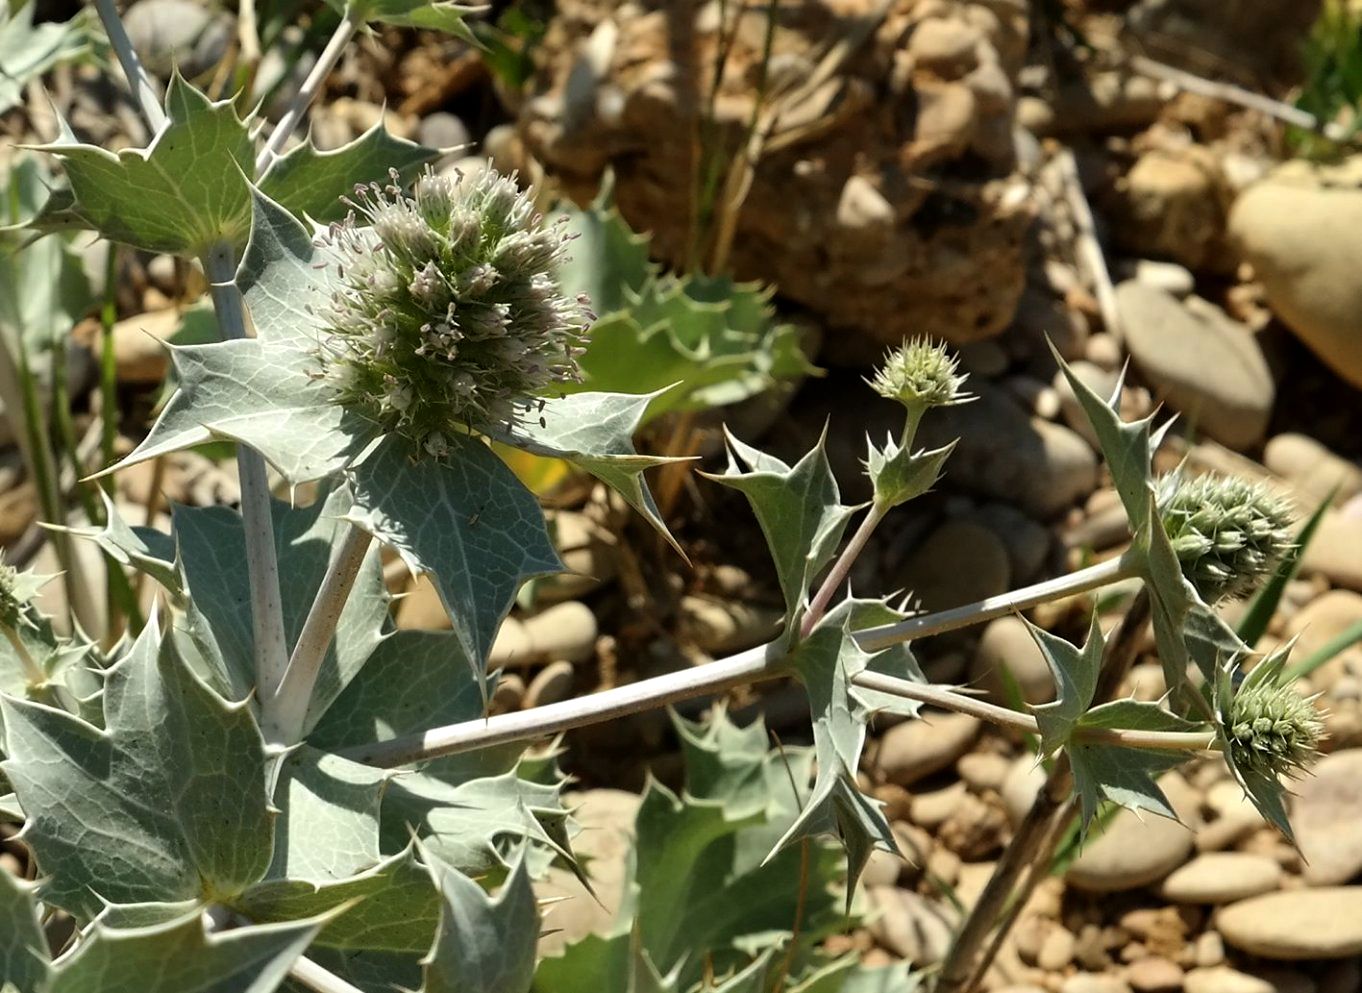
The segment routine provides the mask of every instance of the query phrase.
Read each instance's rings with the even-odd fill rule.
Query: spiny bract
[[[1288,504],[1265,486],[1230,477],[1204,475],[1187,481],[1176,475],[1165,484],[1160,505],[1162,520],[1187,578],[1208,603],[1242,596],[1253,590],[1293,544],[1290,529],[1293,518]]]
[[[335,401],[377,421],[385,431],[400,433],[437,458],[445,454],[450,434],[510,426],[532,415],[536,399],[579,377],[577,362],[589,316],[585,300],[565,295],[555,277],[569,236],[560,226],[547,224],[513,180],[488,169],[474,176],[449,177],[426,171],[408,196],[397,185],[358,187],[346,221],[332,226],[321,247],[331,249],[339,286],[325,310],[321,354],[325,378],[336,391]]]
[[[908,407],[920,409],[963,402],[971,398],[961,390],[968,375],[957,372],[958,360],[950,355],[944,345],[933,344],[924,338],[904,342],[899,348],[890,350],[870,383],[873,389],[885,398],[897,400]]]

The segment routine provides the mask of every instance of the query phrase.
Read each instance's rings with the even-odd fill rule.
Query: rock
[[[548,515],[551,536],[565,567],[565,572],[541,579],[536,585],[536,600],[546,602],[580,598],[616,578],[618,562],[612,546],[616,540],[607,530],[586,514],[577,511],[559,510]]]
[[[937,829],[959,809],[967,794],[966,785],[960,781],[941,789],[917,794],[912,798],[909,808],[909,816],[914,824],[927,829]]]
[[[1059,972],[1066,968],[1072,960],[1075,952],[1076,940],[1073,934],[1063,927],[1056,926],[1049,931],[1042,942],[1036,960],[1036,966],[1050,972]]]
[[[1069,868],[1065,878],[1073,887],[1093,892],[1108,892],[1136,889],[1158,881],[1183,864],[1194,849],[1192,830],[1180,822],[1152,814],[1138,815],[1122,808],[1099,838],[1088,846]],[[1170,773],[1158,780],[1176,810],[1185,818],[1195,811],[1195,801],[1187,796],[1191,790],[1176,773]]]
[[[1341,505],[1362,491],[1362,467],[1333,453],[1313,438],[1300,434],[1288,433],[1275,436],[1267,442],[1264,452],[1264,463],[1268,469],[1287,480],[1316,504],[1328,498],[1332,492],[1335,505]]]
[[[960,439],[950,459],[951,484],[991,498],[1009,502],[1039,520],[1049,520],[1097,488],[1098,476],[1096,454],[1080,436],[1060,425],[1026,415],[998,388],[982,382],[970,384],[979,399],[967,404],[945,408],[925,420],[919,435],[921,443],[935,447]]]
[[[1197,936],[1194,946],[1194,960],[1197,967],[1208,968],[1220,965],[1224,962],[1225,954],[1223,940],[1216,931],[1207,931]]]
[[[507,713],[517,711],[523,707],[526,689],[523,679],[515,673],[504,674],[498,681],[489,701],[491,713]]]
[[[1362,749],[1350,749],[1325,756],[1298,783],[1291,809],[1291,821],[1304,862],[1304,877],[1310,885],[1325,886],[1348,882],[1362,872],[1362,777]]]
[[[981,721],[967,715],[952,713],[943,714],[927,711],[919,718],[891,727],[881,739],[877,755],[877,764],[888,780],[905,787],[951,765],[972,746],[980,730]]]
[[[1045,782],[1047,777],[1044,769],[1033,756],[1024,755],[1014,761],[1001,789],[1001,795],[1010,820],[1014,826],[1020,823],[1031,808],[1039,791]]]
[[[962,20],[936,17],[924,20],[917,24],[908,40],[908,50],[915,60],[918,68],[925,69],[944,79],[958,79],[977,65],[977,48],[982,39],[978,29]]]
[[[895,585],[921,599],[924,609],[936,610],[963,605],[1008,591],[1010,584],[1010,564],[1006,549],[990,528],[965,520],[950,520],[934,530],[914,552],[896,578]]]
[[[1131,987],[1122,979],[1114,975],[1085,973],[1081,972],[1065,978],[1060,985],[1058,993],[1131,993]]]
[[[1260,441],[1265,433],[1275,397],[1275,385],[1253,331],[1237,323],[1208,302],[1193,308],[1169,295],[1133,280],[1118,285],[1116,295],[1131,356],[1152,389],[1212,438],[1234,449],[1248,448]]]
[[[1184,993],[1278,993],[1273,984],[1259,977],[1244,973],[1224,965],[1218,965],[1212,967],[1196,968],[1187,972],[1184,978]]]
[[[545,878],[535,882],[536,897],[542,901],[552,901],[546,908],[543,933],[539,945],[540,955],[560,954],[564,947],[592,933],[603,933],[614,921],[623,901],[634,820],[640,800],[638,795],[618,790],[594,789],[565,796],[564,801],[573,811],[581,830],[573,839],[574,853],[584,858],[594,893],[586,888],[570,870],[552,867]]]
[[[593,657],[598,628],[595,614],[584,604],[578,601],[568,601],[549,608],[523,620],[523,628],[529,640],[532,656],[539,659],[561,660],[577,664]]]
[[[1176,263],[1149,259],[1138,259],[1129,268],[1129,276],[1142,284],[1180,298],[1189,296],[1195,288],[1195,277],[1187,268]]]
[[[452,152],[461,155],[466,154],[471,143],[468,129],[462,120],[456,115],[441,111],[429,114],[420,121],[417,131],[417,140],[419,144],[446,152]]]
[[[1298,639],[1292,657],[1303,659],[1312,654],[1353,626],[1362,622],[1362,594],[1348,590],[1330,590],[1299,609],[1287,622],[1284,633],[1286,637]],[[1328,690],[1350,667],[1362,671],[1362,652],[1354,646],[1313,672],[1311,679],[1316,687]],[[1319,539],[1318,534],[1309,547],[1313,548]]]
[[[885,232],[894,224],[896,218],[892,206],[868,178],[860,175],[853,175],[846,180],[838,205],[836,216],[838,224],[845,229],[862,233]]]
[[[914,892],[890,887],[871,887],[866,890],[871,907],[869,930],[878,943],[900,957],[918,966],[927,966],[941,961],[949,948],[957,918],[956,913],[946,906],[934,902]]]
[[[994,532],[1001,540],[1008,554],[1012,584],[1016,585],[1033,580],[1044,568],[1050,552],[1052,543],[1050,530],[1033,520],[1010,504],[993,501],[978,508],[973,517]]]
[[[492,667],[525,666],[532,664],[535,660],[535,655],[531,641],[523,623],[515,618],[509,617],[504,620],[495,637],[490,652],[489,662]],[[421,625],[425,627],[450,627],[450,622],[446,612],[440,624]],[[434,606],[443,611],[443,606],[437,599]]]
[[[1301,569],[1304,574],[1320,573],[1335,585],[1362,592],[1362,517],[1348,516],[1343,511],[1331,511],[1325,514],[1313,538],[1301,557]]]
[[[1004,756],[996,753],[974,752],[961,757],[957,764],[957,770],[963,780],[970,789],[977,793],[988,791],[996,792],[1000,790],[1013,764]]]
[[[176,70],[188,80],[215,68],[224,58],[232,38],[232,18],[214,13],[212,7],[190,0],[140,0],[128,8],[122,19],[133,46],[148,71],[165,79]]]
[[[1223,184],[1215,155],[1207,148],[1195,145],[1175,151],[1154,149],[1141,156],[1117,187],[1117,221],[1112,230],[1121,245],[1134,253],[1171,259],[1195,270],[1224,266],[1225,212],[1218,192]]]
[[[1301,960],[1342,958],[1362,954],[1362,887],[1328,887],[1277,892],[1236,903],[1222,909],[1216,917],[1216,927],[1229,944],[1245,952],[1275,960]]]
[[[961,799],[956,808],[937,830],[938,839],[943,847],[957,854],[964,861],[977,862],[993,854],[1000,848],[1007,833],[1008,823],[1005,812],[995,797],[992,802],[967,792]]]
[[[752,647],[772,638],[777,632],[781,614],[780,610],[729,600],[720,600],[698,595],[688,595],[683,598],[680,606],[682,622],[687,635],[702,650],[716,656],[729,654]]]
[[[1182,989],[1184,981],[1184,970],[1173,962],[1160,956],[1147,956],[1132,963],[1126,971],[1126,979],[1130,986],[1139,993],[1157,993]]]
[[[1362,285],[1356,279],[1348,262],[1362,252],[1362,190],[1354,183],[1331,184],[1332,171],[1297,166],[1280,170],[1238,196],[1229,214],[1229,231],[1243,258],[1251,263],[1273,312],[1333,371],[1355,387],[1362,387]],[[1360,160],[1355,157],[1342,168],[1356,174]]]
[[[1084,358],[1104,371],[1111,372],[1118,371],[1124,358],[1124,352],[1115,336],[1105,331],[1090,336],[1085,345]]]
[[[112,330],[115,362],[118,380],[126,384],[141,385],[154,384],[162,381],[170,365],[169,352],[164,343],[180,328],[181,314],[175,309],[164,309],[127,318],[115,323]]]
[[[1195,903],[1216,904],[1227,903],[1273,891],[1280,885],[1282,874],[1280,865],[1272,859],[1264,856],[1238,852],[1202,853],[1169,875],[1161,884],[1160,893],[1164,898],[1179,903]],[[1298,818],[1292,817],[1294,827]]]
[[[1043,704],[1055,698],[1055,680],[1027,624],[1018,617],[1004,616],[990,622],[985,628],[976,650],[970,673],[970,684],[986,690],[990,699],[999,704],[1010,705],[1011,701],[1004,673],[1008,673],[1027,704]]]
[[[543,669],[531,680],[524,697],[524,707],[531,708],[561,702],[570,698],[575,674],[572,663],[560,660],[550,664]]]

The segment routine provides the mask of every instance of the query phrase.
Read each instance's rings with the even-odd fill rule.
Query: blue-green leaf
[[[441,894],[440,923],[434,945],[424,965],[425,980],[421,993],[528,993],[533,979],[539,928],[539,912],[525,860],[518,858],[497,895],[489,895],[475,881],[427,854],[432,877]]]
[[[41,925],[35,894],[38,886],[20,879],[6,871],[0,871],[0,981],[13,984],[18,993],[43,993],[49,971],[48,945]]]

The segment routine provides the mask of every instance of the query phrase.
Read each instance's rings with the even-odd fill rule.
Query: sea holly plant
[[[112,155],[64,139],[51,147],[71,187],[33,223],[85,225],[109,238],[202,261],[223,341],[174,348],[178,386],[144,441],[117,468],[214,440],[236,443],[242,478],[242,507],[175,508],[170,534],[110,521],[79,532],[159,586],[159,605],[138,634],[101,653],[84,630],[59,639],[31,605],[40,576],[0,572],[1,810],[22,821],[38,882],[0,881],[2,980],[22,993],[138,988],[509,993],[577,986],[657,991],[909,991],[921,978],[823,957],[817,942],[855,915],[857,881],[872,851],[896,847],[881,805],[857,784],[869,720],[883,711],[911,719],[928,703],[1036,734],[1055,759],[1055,787],[1086,824],[1100,801],[1171,814],[1153,776],[1191,753],[1219,750],[1262,811],[1285,829],[1282,780],[1310,760],[1320,721],[1284,678],[1284,655],[1256,661],[1211,609],[1220,597],[1245,594],[1287,548],[1288,512],[1266,492],[1228,479],[1153,478],[1151,421],[1121,422],[1116,407],[1073,379],[1133,525],[1130,549],[1107,564],[933,615],[847,588],[852,565],[887,515],[928,490],[949,467],[950,448],[919,450],[916,428],[936,407],[968,401],[964,378],[942,346],[914,340],[891,352],[870,385],[905,410],[901,433],[867,449],[870,505],[846,506],[820,440],[792,465],[730,436],[727,468],[710,478],[745,495],[768,542],[787,612],[779,635],[756,650],[564,702],[488,717],[490,646],[522,583],[561,568],[536,501],[496,453],[507,448],[563,459],[602,481],[670,540],[644,474],[667,459],[636,452],[631,437],[658,395],[577,391],[593,304],[562,284],[569,232],[537,214],[511,177],[407,174],[421,156],[378,137],[348,158],[302,152],[289,169],[284,118],[262,148],[234,111],[175,79],[158,102],[109,4],[99,8],[154,134],[148,148]],[[536,962],[543,917],[532,879],[552,870],[590,880],[572,852],[575,825],[551,751],[527,748],[566,730],[755,681],[793,678],[809,696],[811,746],[767,751],[761,725],[677,723],[689,770],[680,793],[653,783],[640,803],[631,875],[612,928]],[[1035,632],[1056,676],[1057,701],[1025,714],[925,681],[908,647],[913,640],[1133,577],[1144,589],[1119,630],[1105,642],[1094,630],[1082,647]],[[395,630],[379,563],[383,546],[430,575],[452,621],[449,632]],[[1020,831],[936,983],[968,986],[1010,866],[1035,859],[1035,837]],[[1164,706],[1109,699],[1147,616],[1173,690]],[[452,17],[454,7],[380,3],[348,7],[340,46],[361,21]],[[54,959],[36,924],[60,910],[77,925],[71,947]],[[326,195],[341,176],[353,184],[336,210]]]

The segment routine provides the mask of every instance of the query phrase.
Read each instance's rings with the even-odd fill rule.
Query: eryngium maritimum
[[[1264,659],[1250,672],[1234,695],[1225,718],[1224,736],[1236,766],[1272,778],[1294,774],[1314,758],[1325,732],[1324,724],[1311,699],[1301,696],[1283,675],[1284,653]]]
[[[1263,580],[1293,543],[1291,533],[1292,515],[1287,503],[1261,484],[1230,477],[1204,475],[1187,481],[1175,476],[1166,485],[1160,500],[1160,514],[1185,576],[1208,603],[1247,595]]]
[[[971,398],[962,388],[967,376],[957,371],[958,361],[949,354],[944,345],[935,345],[925,339],[914,339],[903,343],[900,347],[889,351],[870,383],[871,387],[882,396],[899,401],[908,407],[924,408],[959,403]]]
[[[560,226],[547,224],[512,180],[489,169],[475,176],[451,178],[426,171],[408,196],[397,185],[358,187],[345,223],[333,225],[321,246],[332,251],[339,286],[322,314],[326,325],[321,343],[324,377],[336,391],[336,401],[376,420],[384,430],[403,434],[431,455],[443,456],[449,436],[463,430],[485,431],[533,417],[536,400],[579,378],[577,362],[589,316],[585,301],[565,295],[555,278],[569,236]]]

